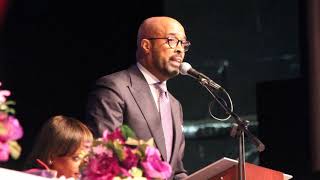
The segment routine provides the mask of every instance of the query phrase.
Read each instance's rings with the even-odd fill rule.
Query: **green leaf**
[[[15,114],[16,111],[12,108],[9,108],[5,111],[10,114]]]
[[[116,140],[113,142],[114,150],[116,153],[120,161],[122,161],[126,158],[126,154],[125,154],[123,145],[119,143],[120,142]]]
[[[20,157],[21,151],[22,150],[19,144],[15,141],[9,141],[9,146],[10,154],[13,159],[18,159]]]
[[[130,137],[132,138],[136,138],[136,136],[133,130],[127,125],[123,125],[122,124],[121,129],[122,134],[125,138],[126,139]]]
[[[12,105],[16,105],[16,102],[12,100],[8,100],[7,102],[6,100],[6,104],[9,106]]]
[[[100,144],[104,144],[104,140],[103,142],[102,138],[99,138],[95,139],[92,143],[93,148],[94,147],[100,145]]]

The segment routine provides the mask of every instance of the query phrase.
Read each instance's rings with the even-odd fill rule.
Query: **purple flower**
[[[33,169],[29,169],[24,171],[22,171],[26,173],[35,175],[48,178],[55,178],[57,175],[57,171],[53,170],[40,169],[36,168],[31,168]]]
[[[125,156],[126,156],[124,160],[123,160],[121,164],[128,170],[129,170],[133,167],[136,167],[138,163],[139,160],[137,155],[132,152],[135,150],[128,147],[125,147]]]
[[[141,164],[144,170],[146,177],[151,178],[156,178],[165,179],[170,177],[172,172],[172,168],[171,168],[170,164],[161,160],[160,154],[158,150],[156,148],[152,147],[147,147],[146,150],[146,159]]]

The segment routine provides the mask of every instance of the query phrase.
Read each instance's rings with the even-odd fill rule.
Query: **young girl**
[[[53,170],[57,172],[57,177],[64,176],[67,178],[72,178],[78,179],[80,176],[79,167],[85,155],[88,151],[93,138],[91,131],[83,123],[76,119],[69,117],[59,115],[51,118],[44,124],[38,136],[33,149],[27,160],[26,164],[28,168],[44,168],[48,170]],[[25,171],[31,173],[36,171],[32,170]]]

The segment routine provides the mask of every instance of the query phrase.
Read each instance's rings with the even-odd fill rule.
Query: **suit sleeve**
[[[98,80],[95,85],[93,89],[89,93],[88,100],[86,108],[86,122],[93,132],[96,138],[97,137],[101,136],[104,130],[106,129],[110,131],[113,131],[123,123],[124,102],[121,96],[120,92],[117,87],[116,84],[111,81],[105,80]]]

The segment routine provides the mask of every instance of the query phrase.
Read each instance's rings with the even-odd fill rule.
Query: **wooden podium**
[[[217,161],[203,168],[196,172],[195,172],[183,180],[238,180],[238,161],[236,160],[224,157]],[[284,173],[266,168],[252,164],[248,163],[245,163],[246,180],[288,180],[292,178],[292,176]]]

